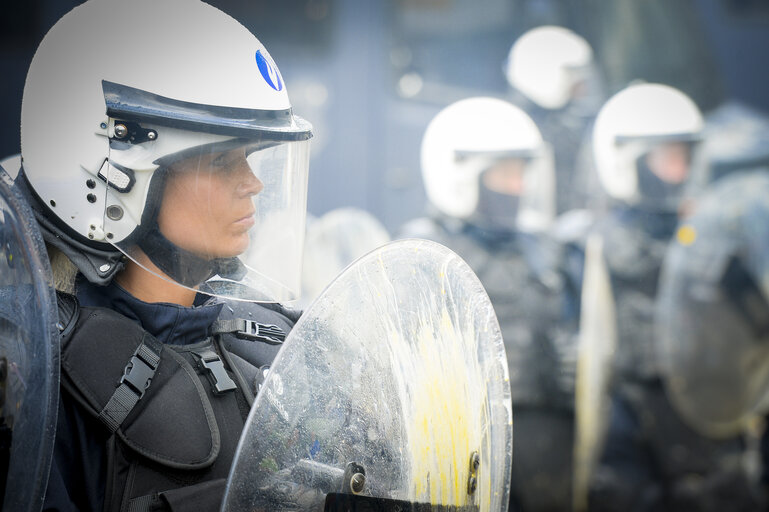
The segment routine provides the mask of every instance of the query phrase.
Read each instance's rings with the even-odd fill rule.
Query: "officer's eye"
[[[230,163],[229,153],[221,153],[215,158],[211,161],[211,165],[217,167],[227,167]]]

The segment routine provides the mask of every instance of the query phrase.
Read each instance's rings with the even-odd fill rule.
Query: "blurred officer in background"
[[[14,184],[33,209],[53,262],[65,264],[58,271],[59,297],[62,381],[55,446],[45,502],[45,510],[219,510],[231,462],[260,379],[298,316],[276,303],[296,298],[299,286],[311,125],[293,114],[280,72],[262,44],[235,19],[198,0],[133,1],[93,0],[73,9],[48,32],[31,62],[24,91],[21,132],[22,165]]]
[[[544,138],[551,144],[554,153],[556,180],[556,213],[560,214],[568,210],[585,206],[588,200],[590,181],[589,164],[583,164],[580,168],[581,175],[577,175],[577,164],[584,141],[588,138],[591,125],[605,98],[601,76],[595,62],[592,48],[584,38],[564,27],[552,26],[541,26],[528,31],[519,37],[510,49],[505,70],[507,80],[512,89],[514,103],[525,110],[536,123]]]
[[[616,321],[617,342],[611,387],[611,403],[606,440],[590,485],[590,510],[700,510],[741,509],[733,494],[746,487],[719,479],[721,453],[742,454],[740,439],[716,442],[697,435],[685,426],[672,408],[663,389],[659,364],[655,352],[654,314],[661,266],[681,215],[692,207],[684,200],[685,186],[695,164],[695,150],[703,128],[703,118],[695,104],[682,92],[662,84],[639,84],[630,86],[613,96],[600,111],[593,131],[593,150],[598,175],[613,203],[605,214],[599,217],[593,229],[603,240],[603,254],[610,277]]]
[[[429,124],[422,141],[421,160],[424,183],[432,211],[429,217],[413,220],[403,227],[398,236],[431,239],[449,247],[462,257],[477,274],[490,297],[500,324],[507,352],[514,408],[514,438],[526,441],[514,443],[511,509],[516,510],[565,510],[570,506],[573,417],[573,377],[574,355],[570,337],[559,331],[576,317],[573,287],[558,268],[559,248],[546,234],[554,215],[552,154],[532,119],[519,108],[499,99],[477,97],[459,101],[446,107]]]

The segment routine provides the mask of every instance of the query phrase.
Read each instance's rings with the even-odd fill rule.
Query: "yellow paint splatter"
[[[680,227],[677,232],[676,237],[679,243],[684,246],[689,246],[695,242],[697,238],[697,232],[695,228],[691,225],[685,224]]]
[[[412,464],[410,476],[415,495],[410,498],[417,501],[445,505],[462,506],[480,503],[489,503],[491,494],[490,482],[482,480],[483,468],[479,472],[479,486],[475,494],[469,495],[467,491],[470,472],[470,459],[473,452],[489,452],[482,445],[484,441],[483,430],[488,418],[485,412],[486,390],[483,374],[469,355],[477,352],[477,339],[471,322],[464,326],[456,325],[444,305],[438,326],[424,318],[412,342],[401,339],[398,329],[393,328],[390,333],[390,346],[398,349],[393,351],[394,364],[405,369],[404,375],[409,376],[399,386],[406,407],[404,411]]]

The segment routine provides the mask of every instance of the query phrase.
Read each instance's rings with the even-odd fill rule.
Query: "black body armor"
[[[265,373],[297,317],[291,318],[277,306],[272,310],[247,304],[226,304],[213,329],[214,335],[193,344],[169,345],[160,343],[137,323],[110,309],[95,307],[79,307],[73,296],[59,295],[59,306],[62,323],[62,390],[102,424],[106,438],[107,468],[104,510],[137,512],[148,510],[219,510],[226,481],[244,423]],[[259,311],[260,319],[247,318]]]

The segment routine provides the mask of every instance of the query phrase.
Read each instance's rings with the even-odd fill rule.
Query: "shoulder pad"
[[[235,320],[253,322],[280,330],[286,337],[301,315],[301,311],[291,309],[278,304],[259,304],[237,301],[227,301],[219,317],[219,323]],[[233,331],[222,334],[223,347],[229,352],[234,354],[243,359],[256,368],[271,364],[283,343],[262,342],[258,339],[251,339],[247,336],[238,336],[237,332]]]
[[[141,397],[114,432],[128,447],[147,458],[168,467],[191,469],[206,468],[215,461],[220,449],[220,436],[211,405],[204,389],[194,370],[180,355],[167,347],[161,350],[158,366]],[[137,352],[145,336],[150,336],[139,324],[111,310],[104,308],[82,307],[68,342],[63,348],[61,357],[63,384],[90,413],[98,418],[131,369]]]

